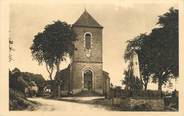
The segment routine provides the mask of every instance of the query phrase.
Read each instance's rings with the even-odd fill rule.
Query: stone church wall
[[[92,83],[92,90],[97,93],[103,94],[103,81],[102,62],[102,28],[83,27],[75,27],[74,25],[73,29],[77,36],[77,40],[75,43],[75,45],[77,49],[74,53],[73,59],[72,70],[72,84],[73,92],[74,94],[78,93],[82,91],[84,87],[84,79],[83,75],[84,71],[88,69],[92,71],[93,72]],[[91,49],[89,50],[88,51],[85,47],[85,42],[84,35],[87,31],[88,32],[92,34]],[[91,56],[87,57],[86,53],[90,53],[90,55]]]
[[[73,29],[77,36],[77,42],[76,40],[75,45],[77,49],[74,53],[74,61],[78,61],[95,62],[102,62],[102,29],[98,28],[94,28],[82,27],[73,27]],[[86,56],[87,49],[86,51],[85,47],[84,36],[85,32],[89,32],[92,33],[92,41],[91,56],[89,57]]]
[[[84,87],[84,78],[83,74],[85,70],[91,70],[93,73],[92,82],[93,86],[92,84],[92,90],[96,92],[96,93],[103,94],[103,78],[102,67],[102,63],[80,63],[75,62],[72,66],[73,66],[72,69],[73,74],[72,83],[73,92],[74,94],[78,93],[82,91]]]

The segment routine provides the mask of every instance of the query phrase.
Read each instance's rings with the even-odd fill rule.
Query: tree
[[[169,12],[168,12],[159,17],[159,20],[157,24],[161,25],[159,26],[161,27],[153,29],[150,35],[150,45],[154,46],[151,51],[152,53],[152,69],[153,67],[152,73],[156,74],[153,76],[154,82],[158,82],[158,90],[161,91],[162,91],[162,85],[167,83],[171,78],[175,78],[178,77],[178,34],[178,10],[170,7]]]
[[[148,52],[148,46],[144,46],[143,48],[143,45],[145,41],[148,37],[148,34],[147,36],[144,32],[144,34],[140,34],[140,35],[136,37],[132,40],[127,41],[128,43],[128,44],[125,51],[124,58],[126,62],[131,60],[131,57],[134,51],[135,52],[138,54],[139,60],[139,64],[140,68],[141,76],[142,83],[144,87],[144,90],[147,90],[148,83],[150,78],[150,74],[148,65],[149,61],[148,63],[148,58],[145,57],[150,57],[145,54]],[[126,71],[125,72],[126,74]]]
[[[133,74],[133,69],[132,71],[130,67],[127,71],[125,69],[124,74],[125,75],[123,80],[122,83],[124,86],[125,84],[125,90],[135,91],[136,90],[142,90],[142,83],[140,79],[136,78]]]
[[[143,77],[142,75],[142,79],[145,87],[145,91],[147,88],[147,84],[151,75],[153,75],[153,82],[159,83],[158,84],[158,90],[162,92],[162,85],[167,83],[170,79],[178,77],[178,10],[170,7],[169,11],[161,16],[159,16],[159,20],[157,24],[160,26],[157,28],[152,29],[152,31],[149,35],[142,34],[134,39],[134,40],[129,41],[127,48],[125,52],[125,60],[128,60],[130,55],[132,51],[136,51],[137,52],[139,56],[140,67]]]
[[[49,77],[51,81],[53,77],[52,77],[54,69],[56,69],[56,75],[60,70],[60,62],[64,60],[64,56],[68,53],[71,57],[73,54],[74,49],[75,51],[74,41],[76,41],[75,37],[75,33],[72,30],[70,25],[65,22],[57,21],[52,24],[46,25],[43,32],[39,32],[34,38],[33,43],[30,49],[33,57],[33,59],[38,61],[39,65],[45,63],[47,72],[49,73]]]
[[[140,69],[141,69],[141,78],[144,88],[145,92],[147,89],[147,87],[150,79],[151,73],[149,71],[148,65],[147,64],[143,65],[145,64],[140,64],[142,65]]]
[[[142,45],[144,40],[144,36],[145,38],[146,34],[139,34],[141,35],[137,36],[132,40],[127,41],[127,43],[128,43],[126,48],[125,51],[124,56],[125,62],[129,61],[131,57],[133,52],[137,52],[136,53],[140,51]]]
[[[152,49],[151,47],[153,46],[149,46],[147,43],[149,42],[149,35],[143,34],[145,35],[140,36],[140,38],[142,41],[142,43],[141,43],[139,51],[137,51],[138,53],[139,59],[139,63],[141,75],[141,79],[144,86],[144,89],[146,92],[148,84],[150,80],[150,77],[152,73],[151,74],[152,67],[150,66],[151,62],[151,54],[150,50]]]
[[[9,87],[15,90],[20,91],[23,93],[24,93],[25,86],[26,87],[28,87],[28,85],[26,81],[24,80],[22,74],[21,76],[21,71],[17,68],[16,68],[11,71],[9,71]]]
[[[38,94],[41,95],[43,94],[43,92],[45,81],[44,77],[40,74],[36,74],[28,72],[21,72],[21,74],[24,80],[29,84],[31,82],[35,82],[38,88]]]

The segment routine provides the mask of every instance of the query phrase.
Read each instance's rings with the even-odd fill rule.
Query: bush
[[[30,106],[32,107],[34,105],[31,101],[27,100],[26,96],[25,95],[25,88],[28,88],[29,86],[29,81],[25,80],[23,76],[21,71],[17,68],[13,69],[15,70],[9,71],[9,109],[12,110],[23,110]]]
[[[28,106],[32,105],[32,103],[26,99],[25,95],[20,91],[14,90],[10,88],[9,93],[9,109],[12,110],[23,110],[27,108]]]

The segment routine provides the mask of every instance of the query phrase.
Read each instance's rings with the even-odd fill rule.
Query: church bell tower
[[[102,35],[103,27],[85,10],[79,18],[72,26],[73,31],[74,31],[77,36],[76,38],[77,40],[75,43],[75,47],[78,49],[74,51],[74,53],[71,66],[71,87],[70,87],[74,95],[75,94],[85,91],[86,92],[94,92],[99,94],[103,94],[103,71],[102,52]]]

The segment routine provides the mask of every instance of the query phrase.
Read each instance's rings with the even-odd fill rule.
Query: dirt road
[[[64,101],[53,100],[41,98],[29,98],[29,100],[30,100],[41,103],[40,107],[39,105],[38,108],[37,107],[36,111],[55,111],[70,112],[92,112],[101,111],[103,112],[108,111],[105,107],[97,105],[87,104],[76,103]]]

